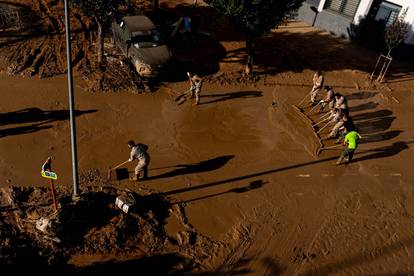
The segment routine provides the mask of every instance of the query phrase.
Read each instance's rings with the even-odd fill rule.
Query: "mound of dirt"
[[[67,69],[64,15],[63,2],[48,0],[37,1],[33,6],[29,0],[18,1],[19,8],[25,18],[35,18],[36,25],[26,24],[25,28],[17,32],[4,33],[0,39],[0,70],[11,75],[19,75],[25,77],[37,76],[44,78],[65,73]],[[112,92],[123,91],[143,92],[148,89],[148,83],[137,75],[135,70],[106,37],[105,50],[106,62],[102,68],[98,68],[96,43],[97,35],[95,22],[74,5],[70,10],[71,26],[71,39],[73,70],[75,75],[82,77],[86,81],[85,89],[93,92],[100,91]],[[226,49],[214,38],[204,34],[198,33],[192,38],[197,47],[192,47],[190,52],[187,44],[180,38],[170,41],[170,46],[177,62],[175,70],[170,71],[166,80],[181,80],[187,71],[202,72],[206,77],[206,82],[235,85],[248,85],[255,84],[261,79],[256,73],[248,77],[242,72],[217,73],[220,67],[219,62],[226,54]],[[201,8],[195,12],[188,6],[171,2],[171,7],[164,6],[155,12],[151,9],[152,1],[144,0],[131,1],[133,9],[137,12],[145,11],[160,27],[162,31],[166,33],[170,32],[171,24],[175,22],[181,13],[179,8],[185,8],[189,11],[194,12],[194,20],[199,22],[211,17],[211,11]]]
[[[36,24],[32,24],[26,23],[24,28],[18,32],[7,32],[2,35],[1,46],[1,54],[3,58],[3,70],[9,74],[14,75],[48,77],[66,72],[66,54],[64,15],[63,3],[60,1],[43,0],[45,1],[19,1],[18,8],[22,18],[36,18]],[[76,72],[89,69],[93,59],[92,49],[94,37],[91,31],[92,24],[91,20],[87,17],[76,7],[72,7],[70,12],[72,35],[71,34],[74,71]]]
[[[10,75],[20,75],[26,77],[38,76],[43,78],[66,73],[67,69],[65,32],[63,3],[59,1],[43,0],[32,5],[32,1],[21,1],[17,4],[23,18],[30,17],[36,18],[37,23],[33,25],[25,24],[25,28],[16,34],[15,30],[9,33],[4,33],[0,41],[0,54],[1,58],[0,69]],[[102,91],[115,92],[121,90],[131,90],[135,92],[141,92],[144,87],[143,82],[129,66],[126,61],[119,63],[118,53],[113,48],[111,54],[107,54],[108,59],[103,70],[98,69],[95,43],[96,37],[94,22],[88,17],[83,14],[79,8],[73,6],[70,11],[71,25],[71,39],[73,70],[75,75],[81,76],[86,82],[86,89],[94,92],[98,90]],[[135,1],[136,7],[147,7],[149,1]]]
[[[141,195],[136,193],[123,191],[110,187],[90,186],[82,192],[81,200],[72,201],[69,193],[62,191],[58,194],[59,207],[56,212],[52,208],[50,190],[43,188],[32,188],[12,187],[0,189],[0,266],[8,265],[12,267],[22,265],[21,270],[26,267],[47,269],[47,270],[65,267],[70,269],[91,271],[102,269],[102,259],[97,258],[85,265],[86,256],[103,256],[112,255],[125,260],[137,260],[142,271],[156,271],[172,273],[192,272],[204,270],[210,266],[213,256],[224,249],[224,245],[212,241],[189,227],[188,231],[182,231],[175,237],[168,236],[165,229],[166,219],[172,214],[187,224],[183,207],[171,204],[167,198],[160,194]],[[120,195],[134,197],[136,204],[127,215],[115,205],[115,198]],[[174,258],[174,263],[159,263],[154,269],[151,257],[169,255]],[[91,183],[102,180],[96,172],[91,172],[82,176]],[[118,267],[105,263],[105,269]]]

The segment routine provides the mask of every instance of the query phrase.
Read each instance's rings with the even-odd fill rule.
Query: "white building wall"
[[[369,11],[372,4],[373,0],[361,0],[358,8],[355,15],[354,19],[354,23],[358,24],[363,17],[367,15]]]
[[[405,42],[408,44],[414,44],[414,0],[385,0],[387,1],[394,4],[402,6],[402,10],[408,8],[407,14],[405,18],[405,20],[410,26],[410,31],[407,38]],[[359,23],[359,20],[363,17],[367,15],[370,9],[373,0],[361,0],[360,4],[355,15],[354,20],[355,23]]]
[[[326,0],[322,0],[319,2],[318,11],[321,12],[323,10]]]

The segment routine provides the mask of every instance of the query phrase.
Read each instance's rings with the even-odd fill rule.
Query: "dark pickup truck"
[[[159,75],[159,73],[165,70],[171,59],[171,52],[167,46],[163,41],[159,32],[151,20],[147,16],[140,15],[136,16],[124,16],[120,21],[112,23],[112,36],[114,43],[133,64],[138,74],[143,77],[153,77]]]

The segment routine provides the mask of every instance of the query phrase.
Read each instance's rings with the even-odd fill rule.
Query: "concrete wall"
[[[314,6],[306,2],[304,2],[300,9],[298,11],[298,19],[305,22],[311,26],[315,17],[315,12],[314,12],[309,8],[312,6]]]
[[[349,38],[348,29],[353,21],[353,19],[334,12],[332,11],[327,10],[323,10],[323,11],[319,13],[316,20],[315,25],[316,26],[329,31],[340,37]]]
[[[347,28],[349,28],[353,20],[350,18],[328,10],[324,10],[320,9],[320,4],[319,7],[320,12],[317,14],[314,26],[324,29],[338,36],[349,38]],[[298,19],[302,20],[308,24],[312,25],[313,21],[315,18],[315,13],[309,8],[313,5],[308,4],[310,3],[305,2],[299,10],[298,13]],[[324,2],[325,0],[320,1]]]

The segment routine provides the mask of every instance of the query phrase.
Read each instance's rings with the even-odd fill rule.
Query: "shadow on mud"
[[[38,108],[28,108],[24,109],[11,112],[4,113],[0,113],[0,125],[14,124],[36,122],[40,122],[45,121],[49,122],[67,120],[69,119],[69,110],[42,110]],[[86,114],[93,113],[98,110],[75,110],[75,116],[80,116]]]
[[[392,122],[397,118],[394,116],[392,116],[393,112],[389,110],[384,109],[371,112],[362,113],[352,116],[358,131],[363,137],[360,142],[360,144],[364,144],[374,142],[378,142],[392,139],[398,136],[398,135],[404,131],[399,130],[387,131],[391,126]]]
[[[396,155],[405,150],[410,148],[409,145],[410,144],[414,143],[414,141],[405,142],[401,141],[397,142],[394,142],[392,145],[378,148],[362,152],[360,153],[370,153],[354,159],[353,162],[358,162],[366,160],[384,158]]]
[[[347,100],[358,100],[367,99],[375,96],[376,94],[377,96],[377,92],[365,91],[358,91],[360,92],[351,93],[353,94],[346,95]]]
[[[32,125],[14,127],[8,128],[4,128],[0,129],[0,137],[32,133],[40,130],[52,128],[52,127],[49,123],[56,121],[61,121],[69,119],[69,110],[42,110],[38,108],[28,108],[26,109],[4,113],[0,113],[0,126],[6,125],[19,124],[24,124],[29,123]],[[75,110],[75,117],[85,114],[93,113],[98,110]]]
[[[195,198],[175,203],[187,203],[206,199],[223,195],[231,193],[243,193],[251,191],[257,189],[262,188],[267,182],[265,182],[261,180],[257,180],[250,182],[249,185],[248,185],[244,187],[234,188],[227,191],[208,195],[200,197]]]
[[[148,178],[150,180],[176,176],[189,174],[206,172],[218,169],[222,167],[235,156],[233,155],[226,155],[220,156],[215,158],[199,162],[199,163],[188,164],[184,164],[176,165],[177,169],[172,171]]]
[[[200,104],[201,105],[220,102],[235,99],[246,99],[253,98],[262,97],[262,92],[260,91],[241,91],[237,92],[233,92],[220,94],[211,94],[201,95],[200,97],[202,100]],[[203,100],[206,98],[213,98],[213,99],[206,101]]]
[[[273,169],[243,175],[239,176],[216,181],[198,185],[190,187],[182,188],[171,190],[161,194],[170,195],[197,190],[218,186],[246,179],[259,177],[265,175],[276,173],[289,170],[318,164],[334,160],[336,160],[337,156],[331,157],[307,162],[295,164]],[[410,147],[407,145],[414,143],[414,141],[400,141],[392,144],[391,146],[383,147],[365,151],[356,151],[355,155],[359,156],[353,160],[352,163],[365,160],[389,157],[396,155]],[[368,152],[368,155],[360,157],[360,154],[364,154]]]
[[[371,102],[366,103],[358,105],[358,106],[349,107],[349,111],[350,113],[362,111],[370,109],[374,109],[380,104],[371,101]]]
[[[129,274],[134,271],[141,275],[192,275],[191,272],[193,272],[197,266],[194,261],[187,257],[176,253],[169,253],[167,254],[153,255],[131,260],[123,261],[108,261],[110,262],[99,263],[81,270],[82,273],[103,273],[107,276],[109,272],[118,275],[119,273],[124,274]]]

